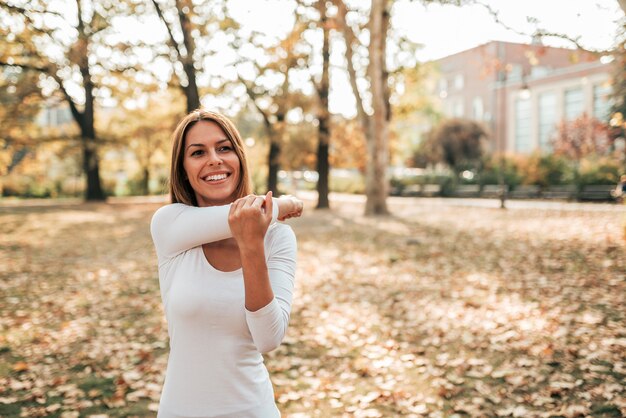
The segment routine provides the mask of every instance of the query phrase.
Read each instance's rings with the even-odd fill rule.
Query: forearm
[[[244,279],[245,293],[245,308],[249,311],[254,312],[268,305],[274,297],[269,278],[268,270],[265,258],[264,244],[262,240],[258,242],[250,243],[244,246],[240,245],[240,254]]]
[[[160,208],[153,217],[151,224],[151,231],[158,255],[167,258],[200,245],[221,240],[232,237],[232,233],[228,220],[230,205],[206,207],[196,207],[179,204],[172,204]],[[279,215],[279,205],[273,205],[272,222],[276,221]]]

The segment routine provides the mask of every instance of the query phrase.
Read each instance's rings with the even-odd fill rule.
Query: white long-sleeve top
[[[272,418],[281,417],[274,400],[274,392],[261,354],[272,350],[278,346],[286,333],[291,307],[296,265],[296,242],[294,233],[288,225],[272,222],[266,234],[264,244],[270,282],[275,298],[267,305],[253,313],[245,308],[243,269],[227,272],[219,271],[208,262],[202,250],[202,244],[232,237],[228,223],[229,206],[195,207],[179,204],[170,204],[159,209],[152,218],[151,231],[158,259],[158,267],[161,295],[168,325],[170,352],[158,414],[159,418],[189,417],[200,418]]]

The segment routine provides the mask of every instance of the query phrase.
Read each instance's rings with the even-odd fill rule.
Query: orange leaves
[[[334,212],[310,212],[291,223],[300,241],[295,297],[288,334],[280,348],[266,356],[279,407],[284,417],[342,417],[589,416],[602,409],[607,417],[625,415],[624,309],[624,247],[609,226],[618,222],[614,212],[555,211],[532,209],[500,211],[435,204],[428,200],[406,199],[393,208],[395,216],[387,218],[364,218],[357,199],[351,203],[333,202]],[[3,233],[0,237],[0,280],[8,302],[0,306],[0,371],[0,416],[43,416],[55,414],[67,418],[90,414],[103,416],[156,415],[167,358],[167,339],[148,224],[156,205],[113,204],[0,210]]]
[[[29,369],[29,365],[26,363],[21,361],[16,363],[15,363],[12,368],[14,372],[20,372],[25,371]]]

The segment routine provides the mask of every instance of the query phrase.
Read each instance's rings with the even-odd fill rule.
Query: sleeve
[[[217,241],[232,237],[228,221],[230,205],[203,207],[196,207],[177,203],[161,207],[155,213],[151,221],[151,233],[159,261],[171,258],[183,252],[206,243]],[[275,222],[278,215],[278,204],[274,200],[272,222]]]
[[[253,312],[246,310],[246,320],[255,345],[260,353],[270,352],[279,346],[286,334],[290,316],[295,279],[297,247],[295,234],[289,226],[281,224],[276,226],[277,232],[272,242],[267,263],[270,282],[275,298],[267,305],[260,309]]]

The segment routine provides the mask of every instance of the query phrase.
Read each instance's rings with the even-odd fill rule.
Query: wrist
[[[253,254],[264,253],[264,238],[263,237],[259,238],[251,239],[247,239],[242,242],[238,242],[239,251],[241,255],[248,255]]]
[[[275,203],[278,208],[278,214],[277,218],[280,219],[287,215],[289,212],[289,208],[290,204],[287,200],[279,198],[275,199]]]

